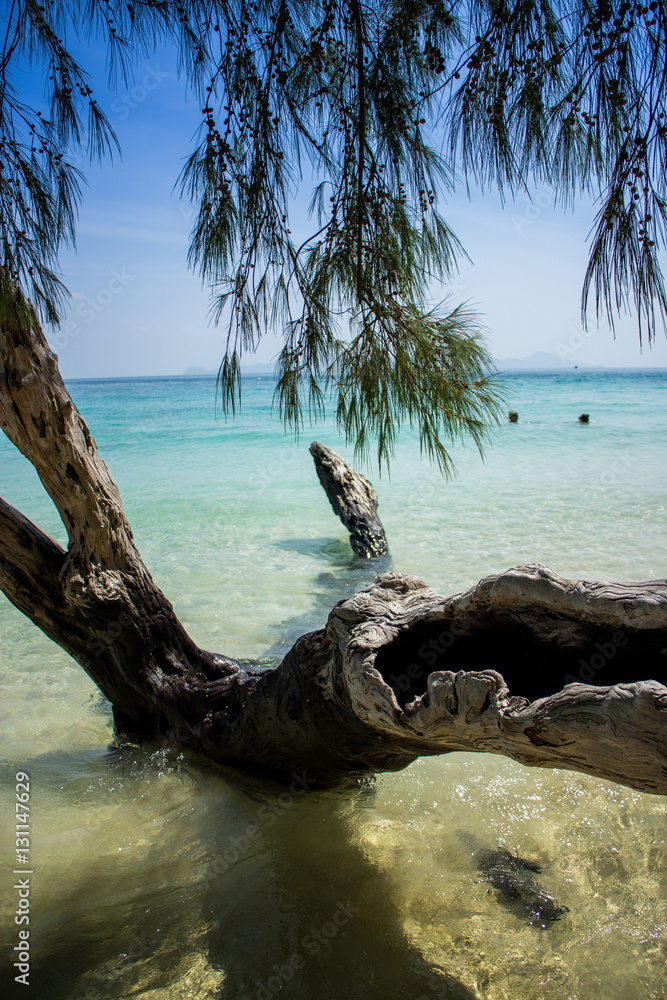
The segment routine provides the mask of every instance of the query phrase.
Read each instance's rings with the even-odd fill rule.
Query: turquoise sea
[[[31,775],[31,995],[58,1000],[326,998],[540,1000],[662,1000],[667,979],[667,800],[573,773],[528,769],[504,758],[460,753],[422,761],[355,791],[299,794],[235,772],[214,769],[165,744],[113,748],[109,708],[81,669],[0,597],[0,690],[2,701],[2,995],[26,996],[11,967],[17,890],[13,888],[14,788],[17,770]],[[473,445],[454,445],[458,477],[447,482],[420,457],[417,434],[403,433],[388,477],[360,465],[376,486],[392,555],[375,563],[357,560],[317,481],[308,447],[314,438],[353,458],[330,424],[304,428],[298,440],[286,435],[272,405],[272,378],[246,377],[241,415],[230,422],[215,414],[215,378],[175,378],[75,381],[68,385],[117,481],[143,558],[198,645],[235,656],[280,656],[301,633],[323,625],[330,607],[389,568],[420,576],[443,595],[463,590],[487,574],[530,561],[544,563],[565,577],[644,581],[667,576],[667,370],[601,371],[507,373],[508,406],[519,411],[519,424],[497,427],[482,460]],[[570,911],[546,929],[529,925],[505,907],[474,868],[460,833],[542,862],[541,883]],[[0,494],[65,545],[64,531],[32,468],[3,438],[0,442]]]

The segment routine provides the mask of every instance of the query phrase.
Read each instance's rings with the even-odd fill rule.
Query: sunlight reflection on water
[[[572,773],[532,771],[505,759],[465,754],[420,761],[404,772],[353,790],[304,793],[298,781],[292,791],[235,772],[203,766],[185,753],[157,744],[97,752],[77,746],[46,750],[29,763],[33,792],[33,981],[36,995],[71,1000],[120,1000],[131,995],[160,1000],[178,997],[265,1000],[269,997],[439,998],[636,1000],[659,996],[665,972],[667,916],[666,800]],[[504,906],[497,892],[479,874],[459,835],[461,831],[541,863],[540,883],[570,911],[544,929]],[[101,717],[88,700],[78,714],[99,726]]]
[[[82,671],[5,604],[0,608],[3,733],[2,791],[11,810],[16,769],[31,773],[33,996],[55,1000],[269,1000],[278,996],[302,1000],[663,1000],[667,963],[667,800],[571,773],[527,769],[500,756],[460,754],[424,760],[357,790],[299,794],[235,772],[216,769],[161,743],[111,750],[110,712]],[[518,428],[501,428],[485,467],[470,449],[456,453],[462,477],[448,484],[420,463],[413,443],[400,448],[393,478],[378,483],[393,556],[379,568],[356,561],[317,484],[305,443],[300,451],[269,423],[270,386],[259,417],[250,409],[237,427],[213,422],[204,393],[182,382],[148,382],[145,396],[131,385],[79,384],[75,390],[120,484],[143,556],[199,643],[238,656],[277,655],[301,633],[322,625],[330,606],[390,567],[420,574],[441,593],[452,593],[487,573],[535,557],[563,573],[634,579],[664,574],[664,440],[659,427],[664,380],[644,379],[632,391],[611,377],[577,381],[581,402],[561,387],[524,379]],[[460,833],[541,863],[538,881],[568,912],[543,930],[506,905],[477,869]],[[0,443],[9,499],[61,539],[56,519],[18,459]],[[2,944],[15,944],[15,894],[6,878],[2,879]],[[585,432],[568,417],[584,408],[595,416]],[[14,834],[3,807],[3,845]],[[4,964],[0,981],[12,985],[12,969]],[[338,447],[325,427],[316,435]],[[619,453],[629,460],[615,473]]]

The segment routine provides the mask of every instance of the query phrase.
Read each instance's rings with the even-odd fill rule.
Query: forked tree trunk
[[[0,501],[0,586],[14,605],[78,661],[112,703],[118,730],[142,735],[159,733],[212,759],[251,768],[279,780],[333,783],[363,772],[401,769],[419,756],[473,750],[504,754],[529,765],[570,768],[667,795],[667,583],[624,585],[564,581],[543,567],[522,567],[484,580],[469,592],[444,600],[415,578],[391,574],[334,608],[324,629],[300,638],[279,667],[269,670],[247,668],[229,658],[199,649],[190,639],[141,560],[115,484],[61,378],[57,364],[38,326],[10,321],[0,337],[0,424],[11,440],[34,465],[68,532],[69,546],[66,552],[9,504]]]

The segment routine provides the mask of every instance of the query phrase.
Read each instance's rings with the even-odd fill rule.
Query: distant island
[[[607,367],[603,365],[593,365],[582,363],[576,365],[570,360],[564,359],[555,354],[543,351],[538,351],[524,357],[496,359],[496,365],[499,371],[514,370],[570,370],[576,367],[583,369],[601,369]],[[247,376],[273,375],[275,370],[273,364],[258,363],[249,365],[242,365],[242,375]],[[185,377],[217,376],[217,371],[194,366],[188,368],[181,374]]]
[[[274,365],[270,364],[254,364],[252,365],[242,365],[242,375],[274,375]],[[218,370],[213,370],[207,369],[197,366],[191,366],[182,373],[182,377],[211,376],[217,376]]]
[[[582,363],[574,364],[571,359],[565,359],[555,354],[543,351],[538,351],[521,358],[505,358],[496,360],[496,364],[499,370],[533,370],[537,369],[546,370],[557,369],[561,370],[578,368],[585,369],[601,369],[607,367],[602,364],[594,365]]]

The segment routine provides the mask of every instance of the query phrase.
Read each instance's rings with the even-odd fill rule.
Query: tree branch
[[[34,466],[48,494],[57,508],[70,540],[70,551],[81,557],[85,552],[88,564],[104,562],[108,569],[136,567],[140,560],[132,539],[131,529],[126,519],[118,490],[86,424],[73,402],[58,369],[57,357],[52,353],[33,313],[30,323],[5,314],[0,339],[0,426],[12,442]]]
[[[15,508],[0,497],[0,588],[17,608],[48,634],[55,619],[62,619],[64,608],[63,593],[59,575],[66,558],[66,552],[55,542]]]
[[[132,721],[134,729],[169,732],[178,740],[191,695],[210,682],[240,675],[237,663],[199,649],[181,625],[169,601],[155,585],[134,544],[117,487],[84,420],[71,399],[35,316],[23,317],[4,308],[0,336],[0,426],[19,450],[31,461],[58,510],[70,538],[67,554],[9,505],[3,505],[0,526],[0,542],[7,555],[0,582],[9,599],[80,664],[124,718]]]

